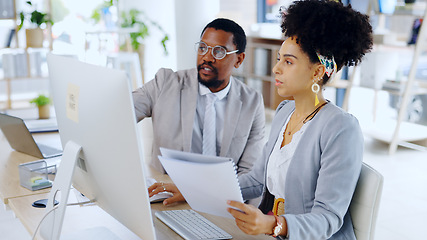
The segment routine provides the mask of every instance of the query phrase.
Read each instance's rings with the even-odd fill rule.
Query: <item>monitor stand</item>
[[[75,166],[80,154],[82,147],[72,141],[68,141],[63,152],[60,166],[57,173],[51,190],[48,199],[46,206],[46,213],[45,218],[40,221],[40,233],[43,238],[48,240],[53,239],[59,239],[60,237],[61,231],[69,194]],[[54,206],[54,202],[59,196],[61,200],[58,205]]]
[[[64,149],[60,166],[57,173],[47,200],[45,218],[40,221],[40,234],[44,240],[55,240],[60,239],[69,240],[73,239],[88,240],[94,239],[113,240],[122,240],[110,230],[104,227],[96,227],[90,228],[64,235],[60,238],[64,218],[73,177],[74,169],[79,158],[82,147],[70,140],[66,145]],[[61,197],[59,203],[55,202],[57,197]]]

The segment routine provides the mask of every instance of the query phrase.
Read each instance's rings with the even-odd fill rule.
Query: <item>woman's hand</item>
[[[154,196],[156,194],[163,192],[169,192],[173,194],[173,196],[164,200],[162,204],[167,205],[177,202],[181,202],[185,201],[185,199],[182,195],[178,189],[175,184],[171,183],[156,182],[148,188],[149,196],[150,197]]]
[[[276,220],[274,216],[270,215],[266,215],[262,213],[259,209],[251,205],[246,204],[234,201],[228,201],[227,204],[235,208],[228,208],[228,212],[232,214],[235,219],[236,224],[244,233],[252,235],[265,234],[273,234],[273,229],[276,225]],[[241,210],[240,211],[235,209],[236,208]]]

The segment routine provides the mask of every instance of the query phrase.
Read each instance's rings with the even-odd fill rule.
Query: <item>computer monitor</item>
[[[378,0],[379,9],[379,13],[380,12],[384,14],[393,14],[395,9],[396,3],[398,1],[394,0]]]
[[[64,215],[66,201],[62,201],[58,206],[53,207],[53,198],[61,191],[61,199],[67,199],[71,180],[74,187],[87,197],[95,202],[103,209],[137,235],[143,239],[155,239],[155,235],[147,190],[145,182],[145,173],[141,140],[138,134],[129,80],[123,71],[101,67],[81,62],[75,59],[49,54],[47,58],[51,90],[62,144],[64,151],[61,163],[48,201],[47,212],[51,211],[41,225],[40,234],[46,239],[59,239]]]
[[[370,0],[371,2],[372,8],[376,14],[384,14],[388,15],[393,14],[396,6],[397,1],[395,0]]]

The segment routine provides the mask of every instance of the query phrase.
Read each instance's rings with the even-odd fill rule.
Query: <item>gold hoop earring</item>
[[[313,83],[311,87],[312,92],[315,93],[315,104],[314,104],[315,106],[319,104],[318,95],[317,95],[320,90],[320,87],[318,83],[313,80]]]

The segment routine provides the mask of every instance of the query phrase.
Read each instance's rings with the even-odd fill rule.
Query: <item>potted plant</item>
[[[20,23],[18,27],[18,32],[23,26],[24,22],[26,19],[31,23],[33,24],[34,28],[30,28],[26,29],[26,37],[27,47],[38,48],[43,47],[43,31],[41,27],[44,24],[52,24],[53,26],[53,21],[52,21],[47,13],[45,13],[41,12],[36,9],[35,8],[32,12],[25,14],[27,13],[21,12],[20,15]],[[34,7],[30,0],[26,2],[29,6]]]
[[[120,26],[123,28],[132,29],[132,32],[130,34],[130,41],[131,49],[125,49],[129,47],[126,44],[121,46],[121,50],[134,51],[138,52],[142,47],[144,39],[149,36],[149,28],[154,27],[165,34],[161,41],[161,45],[163,46],[165,55],[169,54],[167,51],[166,42],[170,39],[166,33],[159,24],[152,20],[147,17],[142,11],[135,9],[131,9],[128,11],[123,11],[120,13],[121,17],[120,22]],[[118,0],[105,0],[93,10],[91,17],[94,20],[95,24],[101,22],[102,19],[107,28],[112,26],[110,16],[113,12],[118,10],[114,6]],[[114,7],[114,9],[110,9]]]
[[[168,35],[166,33],[159,24],[149,19],[143,12],[136,9],[131,9],[125,13],[125,11],[121,12],[121,28],[130,28],[135,29],[129,34],[130,44],[128,40],[125,45],[120,46],[121,50],[129,51],[133,51],[138,53],[139,60],[141,69],[144,69],[144,39],[149,36],[149,26],[154,27],[161,31],[164,35],[160,42],[164,50],[164,54],[167,55],[168,53],[166,43],[169,39]]]
[[[164,34],[164,36],[160,42],[163,47],[165,55],[169,54],[168,53],[166,43],[169,39],[168,35],[165,32],[160,25],[147,17],[143,12],[136,9],[131,9],[127,12],[124,11],[120,13],[122,17],[121,20],[122,21],[121,26],[123,28],[134,28],[137,30],[131,33],[130,32],[131,45],[134,51],[138,51],[143,43],[144,39],[149,36],[149,25],[156,28]]]
[[[48,97],[42,94],[39,95],[39,96],[31,100],[30,103],[32,103],[36,105],[38,107],[39,119],[46,119],[50,118],[50,108],[49,106],[51,102],[51,99]]]
[[[126,41],[126,43],[120,46],[120,50],[125,51],[133,51],[138,53],[141,66],[141,69],[143,69],[144,49],[144,39],[150,35],[149,29],[152,27],[156,28],[164,34],[164,35],[160,42],[163,47],[165,56],[168,54],[166,43],[169,39],[168,35],[166,33],[159,24],[152,20],[147,17],[143,12],[136,9],[129,9],[131,10],[121,12],[120,25],[121,28],[130,29],[129,38],[130,41]],[[114,5],[116,1],[112,0],[106,0],[95,9],[94,9],[91,17],[94,21],[96,23],[100,22],[103,18],[105,24],[109,26],[111,23],[107,24],[109,18],[110,10]],[[112,11],[117,9],[113,9]]]
[[[114,0],[105,0],[95,8],[92,12],[91,18],[97,23],[101,22],[101,20],[103,20],[105,25],[105,27],[109,28],[114,27],[114,23],[112,20],[112,12],[116,12],[114,8],[114,10],[110,9],[114,6]]]

